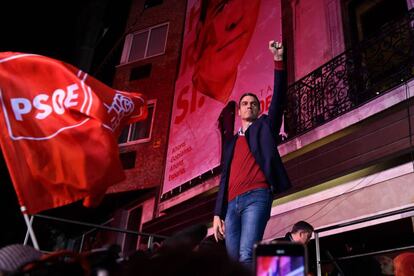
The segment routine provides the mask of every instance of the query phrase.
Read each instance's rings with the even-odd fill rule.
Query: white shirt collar
[[[243,128],[241,127],[239,128],[238,133],[239,136],[245,136],[245,133],[250,126],[253,122],[249,122],[247,127],[245,132],[244,130],[243,132]]]

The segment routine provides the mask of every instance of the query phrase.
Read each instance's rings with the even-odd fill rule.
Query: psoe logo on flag
[[[29,54],[14,54],[0,60],[0,104],[9,136],[13,140],[50,140],[63,131],[82,126],[92,118],[98,118],[104,127],[114,132],[126,122],[134,122],[146,115],[145,101],[139,93],[131,93],[116,90],[106,86],[87,74],[76,68],[67,64],[41,56]],[[101,111],[101,106],[106,108],[106,113]]]
[[[63,130],[80,126],[90,119],[79,114],[84,114],[89,115],[92,102],[91,91],[90,87],[78,83],[74,83],[65,87],[59,88],[50,93],[42,93],[34,94],[33,97],[7,97],[0,87],[0,99],[4,114],[10,138],[14,140],[28,139],[29,140],[46,140],[52,138]],[[78,116],[66,116],[70,109],[79,111]],[[36,128],[38,124],[42,124],[42,128]],[[61,116],[65,116],[65,120],[62,120]],[[65,125],[61,124],[65,121]]]
[[[115,94],[111,105],[104,104],[107,109],[108,114],[110,118],[110,124],[108,125],[104,124],[104,126],[108,128],[112,131],[113,131],[118,128],[121,123],[122,119],[126,117],[131,115],[135,108],[134,102],[128,97],[121,94],[123,93],[119,91],[115,91],[118,92]],[[138,115],[141,116],[141,114]]]
[[[5,81],[1,81],[0,92],[0,102],[3,112],[9,135],[12,140],[47,140],[52,138],[62,131],[80,126],[84,124],[90,119],[89,115],[92,105],[93,98],[91,88],[84,83],[87,74],[79,70],[77,75],[69,71],[64,71],[64,73],[57,73],[55,68],[51,65],[46,63],[33,69],[35,63],[23,62],[16,55],[14,59],[9,59],[1,65],[7,68],[8,63],[18,62],[17,66],[12,64],[7,72],[10,72]],[[52,79],[49,74],[54,74]],[[28,55],[22,55],[23,58]]]

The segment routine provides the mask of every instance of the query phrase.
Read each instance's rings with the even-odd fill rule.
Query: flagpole
[[[26,212],[26,208],[25,206],[21,206],[21,211],[23,215],[24,219],[28,229],[29,234],[31,238],[33,245],[34,248],[38,250],[39,250],[39,246],[34,232],[32,228],[32,226],[29,220],[29,218]]]
[[[25,238],[23,244],[26,245],[27,245],[29,237],[29,230],[27,230],[26,233]],[[34,224],[33,223],[34,216],[31,216],[30,219],[30,225]]]

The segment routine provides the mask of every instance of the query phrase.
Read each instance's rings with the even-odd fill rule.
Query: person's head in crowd
[[[106,275],[118,275],[120,271],[120,267],[118,263],[119,258],[120,246],[118,245],[111,245],[105,247],[81,253],[64,249],[44,254],[39,258],[25,264],[11,274],[7,274],[5,275],[21,276],[19,275],[30,276],[41,276],[45,275],[68,276],[76,275],[83,276]]]
[[[227,255],[227,253],[224,240],[222,240],[216,241],[214,236],[213,234],[203,239],[195,249],[195,251],[213,251],[217,254]]]
[[[165,241],[158,250],[148,255],[143,253],[134,255],[122,264],[121,276],[138,275],[148,276],[169,275],[173,276],[177,275],[196,275],[203,276],[218,275],[251,276],[250,271],[240,264],[229,259],[226,253],[224,245],[216,243],[213,236],[204,238],[206,234],[205,227],[198,225],[180,231]]]
[[[376,256],[375,258],[380,265],[382,275],[394,275],[394,268],[393,259],[389,257],[384,255],[379,255],[381,256]]]
[[[260,7],[260,0],[251,0],[247,1],[243,0],[200,0],[200,15],[197,30],[197,36],[195,44],[195,55],[194,59],[195,67],[192,80],[194,85],[198,91],[212,98],[224,103],[227,101],[232,91],[237,76],[238,66],[248,47],[252,36],[255,29]]]
[[[27,245],[17,244],[13,244],[4,247],[0,249],[0,273],[10,273],[16,271],[25,265],[34,261],[38,260],[43,256],[42,252],[32,247]]]
[[[168,275],[172,276],[185,275],[195,275],[202,276],[219,275],[250,276],[250,271],[247,271],[245,267],[238,263],[231,260],[226,255],[218,254],[214,249],[190,250],[187,246],[182,247],[176,246],[178,247],[163,248],[165,249],[150,256],[139,256],[126,262],[122,266],[121,276],[137,275],[137,274],[145,276],[149,275],[154,276]]]
[[[12,275],[16,276],[20,275],[29,276],[58,275],[61,276],[77,275],[82,276],[91,275],[92,269],[91,265],[89,261],[84,255],[77,252],[72,251],[68,250],[59,250],[51,253],[45,254],[38,260],[28,263],[24,266],[20,268],[17,272]]]
[[[311,238],[314,230],[313,226],[305,221],[298,221],[298,222],[294,224],[290,233],[293,240],[294,241],[303,244],[307,244]]]
[[[412,252],[405,252],[400,254],[394,258],[394,268],[395,276],[410,276],[414,275],[414,253]]]
[[[186,228],[182,230],[175,233],[175,234],[163,241],[159,247],[156,251],[157,252],[165,250],[169,250],[172,248],[181,247],[181,248],[185,247],[191,250],[195,249],[200,242],[206,237],[207,231],[207,227],[201,224],[197,224]]]

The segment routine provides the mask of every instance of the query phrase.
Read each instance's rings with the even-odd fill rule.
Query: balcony
[[[414,9],[411,9],[404,18],[390,22],[383,26],[373,38],[362,42],[355,47],[346,51],[294,83],[288,87],[288,97],[285,116],[285,125],[288,136],[287,141],[292,139],[348,112],[384,94],[414,77]]]

